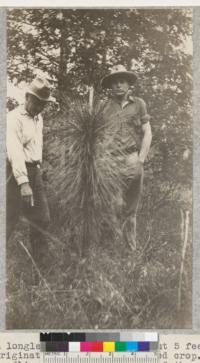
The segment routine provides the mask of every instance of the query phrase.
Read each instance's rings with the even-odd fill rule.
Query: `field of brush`
[[[192,218],[190,204],[180,204],[180,193],[190,200],[192,192],[186,187],[161,182],[155,169],[146,165],[144,191],[138,215],[138,238],[136,250],[132,252],[118,231],[120,225],[109,213],[116,206],[110,204],[120,190],[120,183],[111,188],[114,180],[121,177],[113,166],[115,161],[112,157],[107,140],[102,139],[102,129],[97,122],[91,134],[91,127],[99,117],[101,112],[91,116],[82,110],[78,115],[73,115],[75,122],[71,123],[71,132],[67,131],[66,135],[45,129],[44,164],[45,173],[44,177],[51,213],[51,223],[48,236],[49,250],[44,273],[39,276],[39,283],[36,287],[32,283],[32,272],[33,264],[29,253],[30,249],[27,224],[22,219],[7,246],[7,329],[87,329],[132,329],[136,328],[151,329],[190,328],[192,323],[192,245],[191,230]],[[86,261],[82,261],[80,254],[82,239],[89,240],[89,251]],[[100,163],[100,159],[90,160],[91,146],[94,155],[107,150],[104,162]],[[66,166],[66,151],[68,156],[70,144],[73,148],[72,159]],[[81,188],[83,180],[88,189],[86,194]],[[81,174],[86,164],[92,166]],[[85,124],[81,132],[78,126]],[[84,132],[85,139],[79,139]],[[86,219],[84,211],[89,211]],[[97,188],[96,181],[97,175],[99,183]],[[79,208],[82,202],[85,208]]]

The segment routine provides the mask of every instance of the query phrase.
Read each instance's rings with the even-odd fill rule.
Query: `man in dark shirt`
[[[129,71],[122,65],[117,65],[111,69],[110,74],[103,78],[101,82],[102,88],[112,89],[112,96],[106,104],[104,112],[107,119],[113,119],[117,123],[117,127],[120,138],[120,143],[125,157],[124,161],[129,169],[131,168],[131,181],[128,177],[124,198],[124,213],[123,234],[128,244],[133,251],[136,247],[136,216],[143,185],[143,165],[147,157],[150,147],[152,138],[151,127],[149,121],[150,118],[147,112],[146,105],[143,99],[133,96],[130,86],[134,84],[137,78],[133,72]]]

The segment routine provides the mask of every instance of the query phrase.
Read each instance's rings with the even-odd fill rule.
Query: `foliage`
[[[52,80],[56,94],[62,106],[67,94],[86,93],[89,85],[93,85],[98,93],[100,91],[99,84],[101,78],[112,64],[121,63],[134,68],[138,75],[139,81],[135,88],[136,94],[144,99],[148,105],[149,112],[152,117],[154,159],[152,168],[163,181],[176,179],[180,183],[190,184],[192,135],[191,130],[191,55],[184,52],[184,42],[188,43],[191,35],[191,11],[187,9],[65,9],[13,9],[8,12],[8,74],[11,81],[19,82],[23,80],[28,81],[31,77],[35,68],[45,71]],[[183,161],[183,154],[186,150],[188,157]]]
[[[51,228],[50,248],[54,257],[50,262],[45,277],[63,310],[60,311],[42,282],[37,287],[31,286],[31,274],[30,261],[19,245],[19,240],[23,240],[29,249],[27,230],[22,223],[8,245],[7,252],[8,256],[7,315],[7,329],[14,329],[67,329],[126,329],[154,329],[191,328],[191,301],[192,271],[191,258],[192,250],[190,245],[187,255],[186,264],[184,272],[184,284],[182,294],[182,307],[180,312],[177,311],[177,296],[180,260],[180,235],[173,221],[177,220],[177,228],[179,224],[179,216],[175,210],[170,208],[167,212],[165,207],[162,211],[151,215],[153,222],[153,228],[148,231],[147,226],[150,222],[146,215],[139,214],[139,245],[135,252],[130,251],[121,239],[116,240],[110,243],[110,237],[105,230],[100,244],[93,244],[90,253],[90,258],[85,265],[81,264],[69,230],[60,227],[56,230],[53,224]],[[171,218],[166,219],[166,211]],[[59,241],[55,242],[56,237],[59,236]]]
[[[47,277],[57,294],[65,313],[62,319],[48,299],[48,294],[41,285],[30,303],[37,312],[42,305],[49,317],[53,308],[53,321],[43,319],[44,315],[33,319],[28,311],[20,311],[27,327],[31,319],[35,321],[36,327],[49,327],[98,328],[171,328],[178,327],[176,296],[181,249],[180,226],[180,209],[191,209],[192,132],[191,91],[192,87],[191,72],[191,55],[186,50],[186,45],[191,39],[191,13],[189,9],[13,9],[8,11],[8,77],[14,84],[31,79],[36,68],[46,72],[52,83],[53,92],[59,103],[59,112],[49,106],[45,113],[44,142],[44,163],[46,182],[52,217],[51,232],[59,241],[50,240],[50,246],[53,251],[56,265]],[[138,229],[139,243],[135,254],[127,250],[120,232],[120,223],[116,207],[121,198],[122,176],[125,167],[112,156],[119,148],[118,142],[114,143],[113,138],[116,133],[114,122],[108,125],[103,118],[103,104],[97,100],[92,111],[88,108],[88,87],[92,85],[100,99],[108,97],[100,88],[100,81],[111,65],[120,63],[137,71],[138,81],[132,91],[146,101],[151,118],[153,141],[149,158],[145,166],[145,185],[141,207],[139,211]],[[182,313],[190,317],[189,293],[191,289],[191,248],[190,244],[184,274]],[[91,242],[90,261],[84,266],[77,264],[79,257],[80,235]],[[8,310],[11,317],[7,324],[12,328],[22,327],[16,318],[16,310],[12,312],[13,307],[12,294],[18,284],[15,280],[10,288],[11,300]],[[15,255],[9,267],[11,277],[16,259]],[[28,282],[20,297],[23,301],[24,292],[30,294]],[[179,323],[182,328],[190,326],[190,320]],[[21,239],[26,237],[21,227]],[[19,237],[13,238],[16,244]]]

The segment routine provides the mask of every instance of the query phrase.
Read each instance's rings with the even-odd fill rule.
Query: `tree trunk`
[[[179,312],[181,308],[182,292],[182,285],[184,268],[184,264],[187,246],[188,241],[189,227],[189,212],[188,210],[184,211],[181,208],[181,230],[182,244],[183,242],[182,249],[181,259],[180,274],[179,280],[178,295],[178,310]]]
[[[65,10],[61,10],[61,19],[60,38],[60,57],[59,61],[58,78],[58,87],[59,99],[60,107],[62,108],[63,103],[64,99],[64,95],[66,91],[67,77],[67,56],[68,52],[67,45],[67,40],[66,42],[67,34],[66,15]]]

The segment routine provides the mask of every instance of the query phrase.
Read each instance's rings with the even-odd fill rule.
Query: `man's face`
[[[121,97],[125,96],[125,95],[129,89],[130,86],[128,82],[125,78],[121,77],[118,77],[114,78],[111,84],[111,87],[113,92],[117,97]]]
[[[35,116],[42,112],[46,104],[46,101],[41,100],[37,98],[37,97],[33,95],[28,93],[27,95],[26,93],[26,103],[25,105],[26,109],[30,115],[34,117]]]

